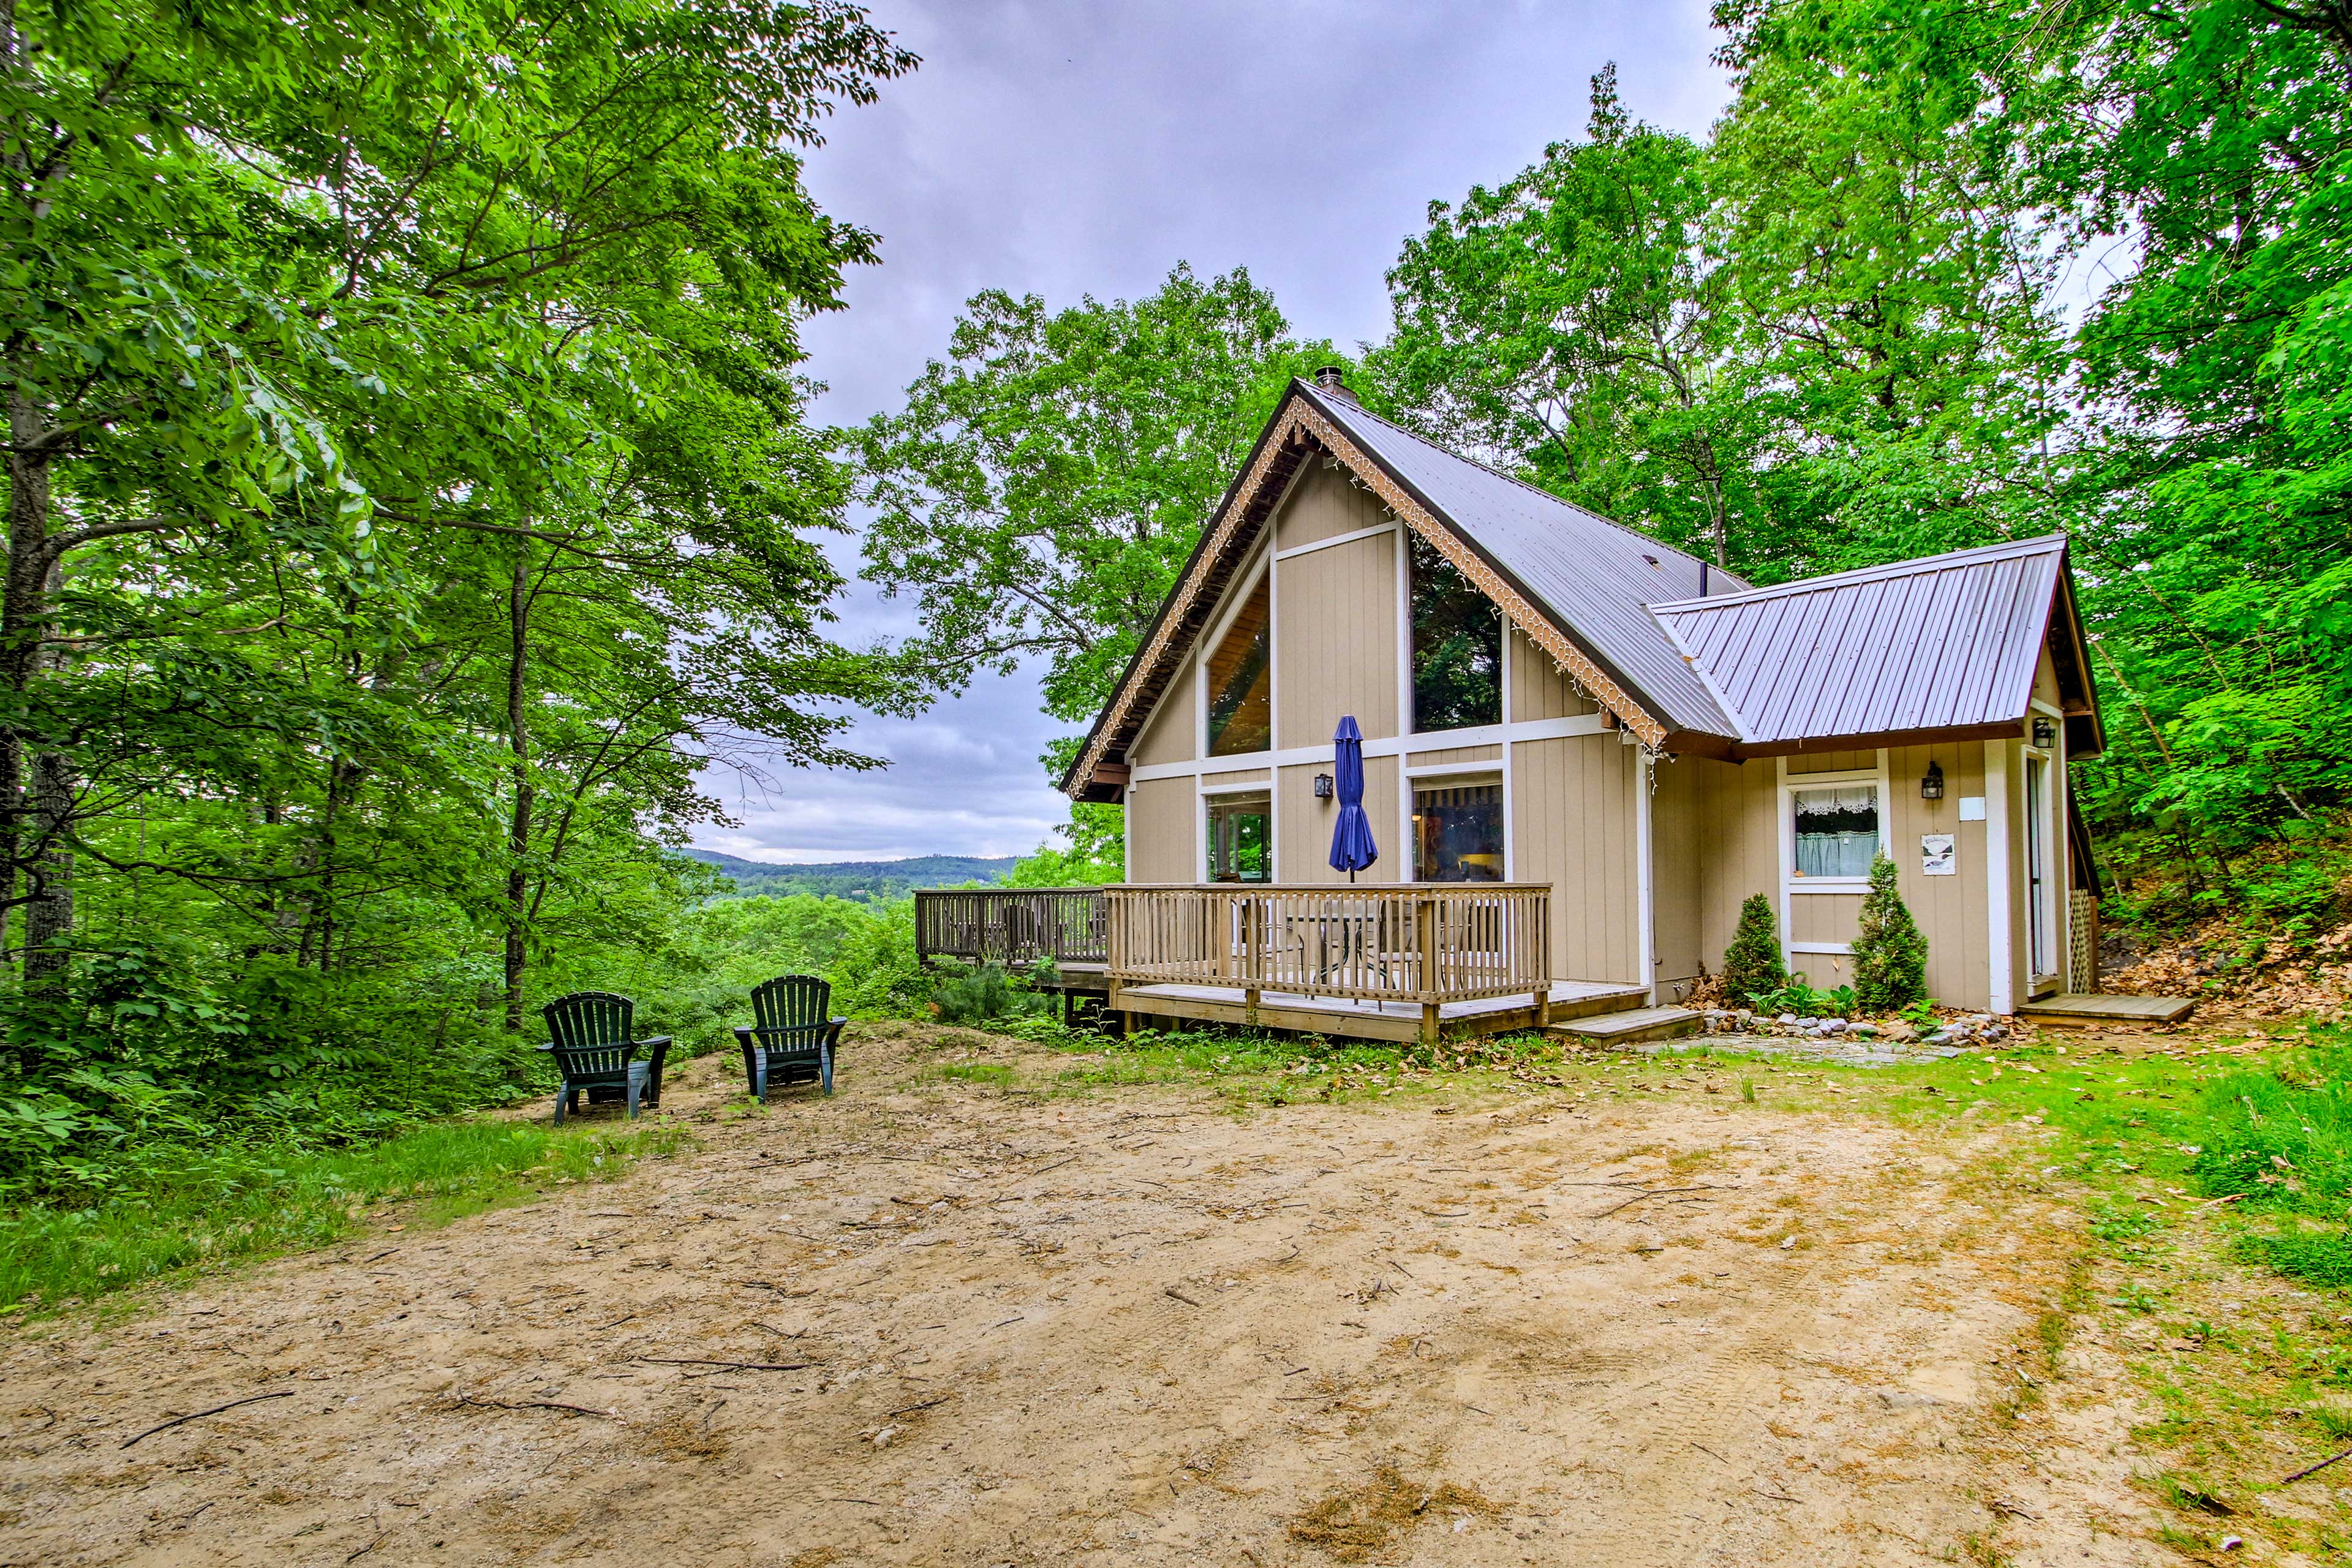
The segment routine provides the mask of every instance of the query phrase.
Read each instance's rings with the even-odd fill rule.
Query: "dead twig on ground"
[[[928,1401],[888,1412],[889,1416],[896,1417],[935,1407],[947,1402],[952,1395],[943,1395]]]
[[[2284,1478],[2279,1484],[2284,1485],[2296,1481],[2316,1473],[2340,1461],[2352,1457],[2352,1448],[2347,1448]]]
[[[1171,1287],[1163,1289],[1163,1294],[1194,1308],[1200,1308],[1202,1304],[1197,1300]]]
[[[131,1436],[120,1445],[120,1449],[126,1449],[145,1437],[179,1426],[249,1404],[293,1396],[294,1391],[289,1390],[251,1396],[170,1419]]]
[[[617,1419],[615,1413],[558,1402],[541,1401],[509,1402],[484,1399],[467,1394],[452,1395],[451,1402],[454,1406],[507,1410],[544,1409],[602,1419]]]
[[[709,1366],[741,1370],[779,1371],[802,1370],[816,1364],[813,1363],[758,1363],[707,1358],[672,1358],[640,1356],[633,1359],[646,1363],[690,1366]]]
[[[1583,1216],[1589,1218],[1606,1217],[1645,1199],[1687,1194],[1709,1192],[1725,1189],[1714,1184],[1703,1184],[1695,1186],[1644,1190],[1597,1214]]]

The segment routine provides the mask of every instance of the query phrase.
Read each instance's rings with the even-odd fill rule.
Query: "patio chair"
[[[771,1087],[812,1082],[820,1084],[824,1094],[831,1094],[834,1062],[845,1017],[829,1016],[830,984],[818,977],[792,974],[767,980],[750,993],[755,1024],[734,1029],[742,1052],[750,1092],[765,1104]]]
[[[662,1068],[671,1037],[634,1037],[634,1001],[612,993],[577,992],[551,1000],[541,1010],[551,1038],[542,1048],[552,1054],[562,1082],[557,1097],[554,1121],[561,1125],[569,1111],[577,1111],[583,1092],[591,1104],[626,1101],[628,1117],[635,1118],[640,1107],[658,1105]]]

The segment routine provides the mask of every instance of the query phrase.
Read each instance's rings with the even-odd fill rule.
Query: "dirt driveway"
[[[1704,1088],[1627,1101],[1566,1094],[1232,1110],[1196,1088],[1105,1089],[1069,1098],[940,1079],[922,1030],[856,1046],[835,1099],[721,1118],[723,1061],[696,1063],[671,1095],[672,1113],[699,1118],[700,1151],[603,1186],[212,1281],[102,1329],[36,1327],[0,1344],[0,1563],[2135,1563],[2143,1543],[2114,1531],[2119,1416],[2096,1410],[2027,1433],[2010,1418],[2066,1256],[2059,1219],[1981,1174],[2002,1133],[1956,1143],[1870,1120],[1788,1113]],[[260,1394],[273,1397],[120,1446],[166,1417]],[[1068,1062],[1000,1055],[1036,1084]]]

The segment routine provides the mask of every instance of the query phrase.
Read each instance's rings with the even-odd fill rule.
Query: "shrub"
[[[982,1024],[1036,1012],[1044,999],[1017,988],[1003,965],[992,961],[973,970],[960,966],[947,972],[937,984],[930,1000],[933,1012],[940,1022],[958,1025]]]
[[[1773,907],[1768,896],[1759,892],[1744,901],[1735,934],[1724,956],[1723,979],[1726,990],[1733,998],[1748,998],[1781,988],[1788,977],[1782,961]]]
[[[1872,861],[1869,887],[1860,911],[1858,934],[1853,949],[1855,995],[1863,1008],[1876,1014],[1905,1008],[1926,999],[1927,944],[1898,891],[1895,863],[1881,850]]]

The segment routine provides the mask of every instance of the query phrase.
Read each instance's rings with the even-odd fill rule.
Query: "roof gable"
[[[1953,735],[2013,731],[2030,712],[2036,667],[2045,643],[2076,654],[2059,662],[2079,668],[2079,632],[2066,584],[2064,536],[2054,534],[1725,595],[1653,605],[1652,614],[1732,717],[1742,751],[1756,753],[1896,733]],[[2095,724],[2084,750],[2096,750],[2095,710],[2077,679],[2076,702]]]

